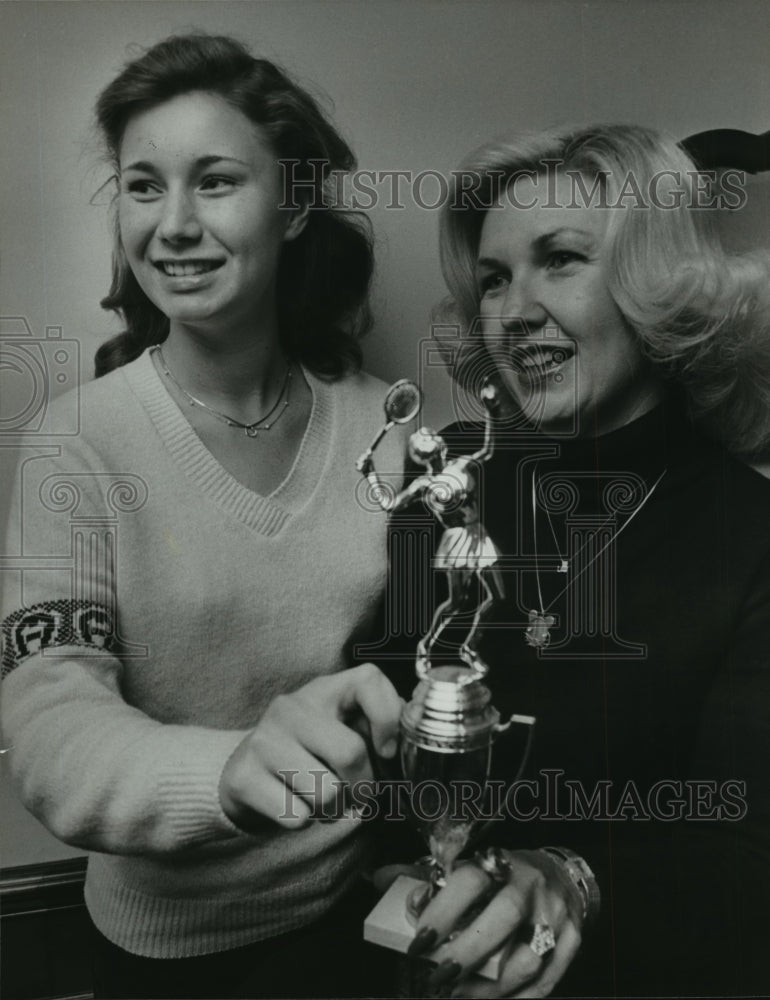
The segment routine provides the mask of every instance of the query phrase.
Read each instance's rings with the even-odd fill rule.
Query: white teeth
[[[562,350],[555,350],[555,351],[531,353],[531,352],[516,354],[514,360],[521,369],[535,369],[554,368],[559,366],[565,362],[569,356]]]
[[[161,261],[158,265],[165,274],[169,276],[176,277],[193,276],[205,273],[212,270],[217,266],[215,263],[198,261],[188,262],[173,262]]]

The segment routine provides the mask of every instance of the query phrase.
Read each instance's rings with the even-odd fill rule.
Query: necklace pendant
[[[550,643],[550,629],[553,625],[555,621],[555,616],[531,610],[528,617],[529,623],[525,633],[525,637],[527,644],[535,648],[546,648]]]
[[[268,430],[280,417],[288,406],[292,374],[292,365],[287,360],[287,367],[282,386],[273,407],[256,422],[251,424],[245,424],[236,420],[224,413],[215,409],[191,394],[181,385],[168,368],[165,362],[160,344],[151,346],[150,350],[157,353],[158,363],[162,372],[176,387],[192,407],[200,407],[228,426],[243,429],[247,437],[256,438],[260,430]],[[277,411],[277,415],[271,423],[265,422]]]

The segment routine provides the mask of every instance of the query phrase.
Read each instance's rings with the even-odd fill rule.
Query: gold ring
[[[479,867],[497,884],[507,884],[510,878],[511,866],[500,848],[490,847],[483,852],[475,852],[473,859],[474,863]]]

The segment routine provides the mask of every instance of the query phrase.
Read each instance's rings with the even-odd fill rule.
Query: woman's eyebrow
[[[596,234],[591,231],[575,227],[562,226],[548,232],[541,234],[532,240],[532,246],[536,252],[541,252],[550,248],[556,241],[565,236],[577,237],[592,247],[596,245],[597,239]],[[504,266],[504,261],[499,258],[487,256],[477,258],[475,266],[479,268],[490,268]]]
[[[205,168],[221,162],[233,162],[245,167],[250,165],[242,160],[235,157],[218,154],[209,154],[198,158],[193,162],[197,168]],[[124,171],[131,170],[149,172],[155,172],[158,168],[148,160],[139,160],[120,168]]]
[[[195,162],[197,166],[202,167],[210,166],[220,162],[230,162],[237,163],[245,167],[251,166],[250,164],[238,158],[231,156],[216,154],[212,154],[198,158]]]
[[[125,171],[132,170],[144,172],[155,172],[155,167],[148,161],[136,161],[121,167],[121,171]]]
[[[539,236],[533,241],[533,246],[538,250],[546,249],[563,236],[576,236],[593,245],[596,243],[596,237],[594,233],[590,231],[574,227],[560,227]]]
[[[485,267],[490,268],[501,267],[502,262],[496,258],[490,257],[482,257],[477,259],[476,264],[476,268],[483,268]]]

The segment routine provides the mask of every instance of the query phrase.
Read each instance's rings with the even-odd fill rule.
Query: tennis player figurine
[[[424,678],[431,667],[432,649],[443,631],[460,614],[474,613],[471,626],[459,652],[461,660],[480,678],[488,669],[477,653],[481,622],[495,600],[503,596],[502,578],[497,565],[501,555],[484,528],[479,515],[477,466],[490,458],[493,452],[493,421],[500,404],[497,389],[487,382],[480,395],[485,409],[485,431],[483,445],[474,454],[448,459],[446,442],[434,431],[424,426],[411,435],[408,448],[410,457],[427,470],[395,495],[380,479],[374,467],[373,453],[385,433],[396,423],[405,423],[416,415],[422,402],[419,388],[407,380],[402,380],[391,387],[385,399],[386,424],[357,463],[357,468],[371,483],[373,496],[386,512],[396,511],[421,496],[444,530],[432,565],[447,572],[448,597],[436,610],[429,630],[417,646],[416,666],[418,677]]]
[[[526,724],[531,735],[534,717],[514,715],[504,723],[491,701],[491,691],[481,682],[488,669],[477,652],[483,617],[503,591],[499,562],[501,556],[480,521],[478,486],[479,466],[493,455],[493,420],[498,408],[498,391],[488,383],[480,393],[485,410],[484,444],[474,453],[449,459],[445,441],[435,431],[422,427],[409,437],[409,455],[425,469],[399,493],[384,482],[375,471],[373,453],[385,434],[397,423],[406,423],[417,415],[422,400],[419,388],[404,379],[390,388],[385,399],[386,423],[356,464],[371,486],[370,496],[387,512],[393,512],[421,497],[443,529],[433,564],[446,573],[449,596],[435,611],[428,633],[418,642],[415,667],[419,682],[409,702],[403,708],[400,723],[400,756],[403,778],[422,789],[420,812],[412,817],[429,848],[427,882],[404,876],[397,879],[365,922],[365,937],[372,942],[405,951],[414,935],[414,925],[426,903],[444,884],[459,857],[485,825],[478,811],[455,807],[450,792],[458,780],[482,790],[485,814],[494,740],[514,723]],[[433,649],[442,632],[461,615],[472,622],[458,653],[463,665],[431,664]],[[479,972],[495,979],[499,954]],[[424,996],[419,990],[404,995]]]

